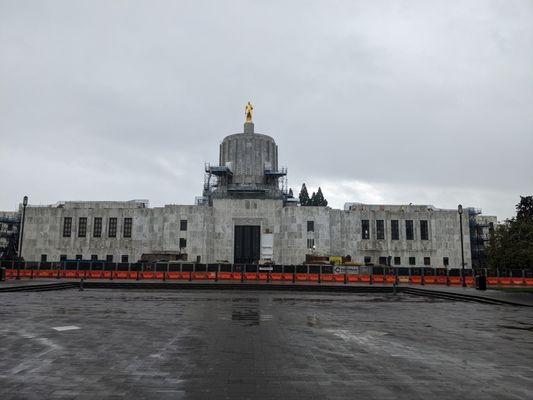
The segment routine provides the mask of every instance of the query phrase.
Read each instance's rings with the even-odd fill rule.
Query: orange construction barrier
[[[38,270],[36,276],[40,278],[53,278],[54,276],[54,271],[52,270]]]
[[[64,273],[64,277],[67,278],[77,278],[77,272],[79,271],[73,270],[65,270]]]
[[[218,279],[221,280],[228,280],[232,279],[232,273],[230,272],[219,272],[218,275]]]
[[[215,272],[207,272],[206,275],[206,279],[213,280],[215,280],[217,276],[217,273]]]
[[[446,285],[447,283],[447,276],[443,275],[440,275],[436,277],[436,282],[437,284]]]
[[[424,279],[424,283],[427,284],[433,284],[437,283],[436,277],[434,276],[425,276]]]
[[[102,271],[101,277],[104,279],[110,279],[112,275],[112,272],[114,271]]]
[[[462,278],[459,276],[450,276],[449,279],[449,284],[452,285],[461,285],[462,283]]]
[[[205,272],[192,272],[192,279],[195,280],[205,280],[207,277],[207,273]]]
[[[175,280],[180,279],[180,275],[181,273],[177,271],[172,271],[167,273],[167,279],[171,279]]]
[[[336,282],[340,283],[344,283],[344,281],[345,275],[343,274],[336,274],[334,275],[333,276],[333,280]]]
[[[371,279],[371,277],[372,276],[364,274],[366,275],[359,275],[359,281],[365,283],[370,283]]]
[[[319,276],[318,274],[308,274],[308,280],[314,282],[318,282]]]
[[[490,285],[498,285],[499,281],[498,283],[498,278],[496,277],[487,277],[487,284]]]
[[[296,273],[296,281],[307,281],[307,274],[305,273]]]
[[[6,269],[6,279],[9,279],[16,276],[16,270],[10,269]]]
[[[247,280],[257,280],[257,273],[245,272],[244,275],[244,279]]]
[[[533,286],[533,278],[525,278],[524,281],[525,284],[529,286]]]
[[[384,281],[384,276],[382,275],[373,275],[373,281],[376,283],[383,283]]]
[[[421,276],[413,275],[410,278],[410,283],[415,284],[421,284],[422,281],[422,277]]]
[[[359,275],[355,274],[350,274],[348,275],[347,276],[348,282],[354,283],[359,281]]]
[[[516,285],[523,285],[524,283],[524,279],[520,277],[521,278],[513,277],[511,279],[511,284]]]
[[[242,277],[242,273],[238,272],[232,272],[231,274],[231,278],[234,280],[241,280]]]
[[[127,271],[113,271],[113,278],[116,279],[128,279],[129,277],[129,272]]]
[[[499,279],[498,277],[499,284],[504,285],[510,285],[511,283],[511,278],[507,277],[500,277]]]
[[[257,275],[257,279],[264,281],[268,280],[268,273],[264,272],[259,272]]]
[[[292,281],[293,279],[293,274],[291,273],[283,273],[282,276],[283,276],[283,280],[286,281]]]
[[[190,272],[181,272],[180,275],[180,279],[185,280],[190,280],[192,277],[192,273]]]
[[[397,278],[393,275],[386,275],[385,278],[385,282],[388,283],[395,283],[396,279]]]
[[[332,274],[322,274],[321,277],[321,281],[324,282],[333,282],[334,280],[334,275]]]
[[[102,276],[102,271],[88,271],[88,274],[86,274],[86,278],[95,279],[100,279]]]
[[[281,273],[271,273],[271,279],[274,281],[278,281],[283,280],[283,274]]]
[[[399,283],[409,283],[409,276],[399,276],[398,279]]]

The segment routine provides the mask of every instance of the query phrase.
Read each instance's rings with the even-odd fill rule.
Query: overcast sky
[[[438,207],[475,206],[501,219],[512,216],[520,195],[533,194],[533,1],[448,1],[329,1],[40,1],[0,1],[0,210],[14,210],[25,193],[33,204],[47,204],[62,200],[111,200],[150,199],[150,205],[191,204],[202,189],[204,162],[218,162],[218,145],[225,135],[242,131],[245,102],[253,101],[256,132],[273,135],[279,147],[279,163],[288,167],[289,184],[297,195],[303,181],[313,191],[320,185],[331,206],[341,208],[345,202],[433,204]]]

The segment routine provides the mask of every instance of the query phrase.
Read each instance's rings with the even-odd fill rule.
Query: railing
[[[405,284],[462,286],[463,277],[461,269],[360,266],[310,265],[275,265],[265,266],[254,264],[225,264],[215,263],[205,264],[180,262],[158,263],[117,263],[98,261],[30,262],[0,261],[0,267],[6,268],[6,275],[8,279],[17,277],[29,279],[47,278],[52,279],[126,279],[143,280],[147,279],[164,280],[183,280],[192,281],[200,280],[258,282],[326,283],[349,284],[353,283],[364,284]],[[465,281],[468,286],[474,286],[475,275],[486,275],[488,285],[533,286],[533,275],[531,271],[522,270],[500,271],[466,269],[465,274]]]

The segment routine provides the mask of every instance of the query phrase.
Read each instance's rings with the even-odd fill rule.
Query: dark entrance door
[[[235,225],[234,250],[234,263],[250,264],[258,262],[260,257],[260,226],[243,226]]]

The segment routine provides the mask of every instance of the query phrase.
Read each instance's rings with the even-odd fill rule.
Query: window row
[[[381,256],[378,260],[378,264],[386,266],[389,265],[402,265],[401,257],[396,256],[394,257],[387,257]],[[423,257],[423,263],[426,267],[431,265],[431,257]],[[408,264],[412,266],[412,265],[416,265],[416,257],[408,257]],[[372,257],[366,256],[363,263],[368,264],[372,263]],[[443,257],[443,265],[447,267],[449,264],[449,257]]]
[[[121,262],[124,263],[128,263],[129,261],[129,256],[127,255],[122,255],[121,258]],[[105,261],[108,262],[114,262],[114,256],[112,255],[106,255]],[[98,258],[98,255],[91,255],[89,260],[94,261],[103,261]],[[60,261],[65,261],[69,260],[69,259],[66,254],[62,254],[61,256],[60,254]],[[76,254],[78,255],[75,255],[74,260],[82,261],[84,257],[80,254]],[[47,255],[42,253],[41,258],[41,262],[47,262]]]
[[[376,220],[376,225],[375,234],[377,240],[385,240],[386,235],[385,220]],[[391,240],[400,240],[400,220],[391,220],[390,223]],[[414,240],[415,238],[414,220],[405,220],[405,240]],[[420,240],[429,240],[429,224],[427,220],[420,220]],[[371,238],[370,229],[370,220],[365,219],[361,221],[362,239],[367,240]]]

